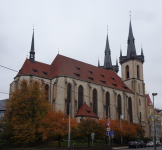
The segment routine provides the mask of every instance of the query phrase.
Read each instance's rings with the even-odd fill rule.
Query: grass
[[[15,148],[11,146],[12,147],[7,147],[2,149],[1,147],[0,149],[3,150],[30,150],[41,149],[54,148],[58,148],[58,141],[50,141],[52,142],[45,143],[41,143],[38,145],[33,147],[27,148]],[[74,142],[75,144],[75,146],[88,146],[88,141],[85,142],[84,140],[75,141],[77,140],[71,140],[70,143],[71,147],[72,147]],[[93,142],[93,145],[101,145],[105,144],[105,141],[101,140],[97,140]],[[68,140],[64,140],[66,141],[61,142],[61,147],[68,147]],[[90,141],[90,145],[92,145],[92,141]],[[0,145],[2,144],[4,143],[0,143]]]

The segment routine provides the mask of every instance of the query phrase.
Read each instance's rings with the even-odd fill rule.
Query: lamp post
[[[153,120],[154,128],[153,132],[154,130],[153,134],[154,148],[154,150],[156,150],[156,145],[155,132],[155,120],[154,107],[154,96],[158,95],[156,94],[158,93],[152,93],[153,99]]]
[[[108,105],[108,124],[109,122],[109,106],[117,104],[118,103],[114,103],[110,105]],[[110,135],[109,137],[109,147],[110,145]]]
[[[123,119],[123,115],[120,115],[120,128],[122,128],[121,119]],[[121,146],[122,144],[122,131],[121,133]]]

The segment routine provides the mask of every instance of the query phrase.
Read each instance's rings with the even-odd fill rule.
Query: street
[[[112,149],[115,149],[128,150],[128,149],[133,150],[137,148],[132,148],[124,147],[115,147]],[[154,150],[154,147],[148,147],[144,148],[138,148],[136,149],[139,150]],[[156,150],[162,150],[162,146],[158,146],[157,148],[156,146]]]

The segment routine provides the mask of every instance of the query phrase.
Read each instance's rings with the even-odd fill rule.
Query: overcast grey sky
[[[34,23],[35,35],[35,43],[36,61],[51,64],[51,63],[58,53],[58,48],[61,55],[63,55],[84,62],[94,65],[97,65],[99,55],[100,64],[103,65],[107,31],[107,24],[108,26],[108,33],[111,52],[112,63],[115,64],[116,60],[116,55],[119,59],[120,49],[120,44],[123,55],[126,55],[127,49],[127,43],[129,24],[130,19],[129,12],[131,9],[131,17],[133,32],[135,39],[135,43],[137,54],[141,54],[141,42],[145,56],[144,69],[144,80],[147,93],[148,91],[152,100],[152,92],[157,92],[158,94],[155,98],[155,106],[162,109],[162,99],[161,101],[162,94],[161,90],[162,80],[162,72],[161,68],[162,64],[162,4],[162,0],[84,0],[9,0],[0,0],[0,65],[6,66],[15,70],[20,70],[26,58],[27,52],[30,52],[33,25]],[[17,73],[0,67],[0,92],[8,93],[10,84]],[[8,95],[0,93],[0,100],[8,98]],[[121,67],[118,74],[121,77]]]

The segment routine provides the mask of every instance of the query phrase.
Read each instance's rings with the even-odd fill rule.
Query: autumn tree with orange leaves
[[[4,129],[4,136],[3,134],[4,139],[11,143],[17,144],[26,145],[33,143],[40,140],[42,136],[38,131],[38,129],[43,118],[47,116],[49,110],[52,110],[52,107],[46,99],[46,96],[43,85],[36,81],[31,80],[31,81],[22,80],[18,89],[14,92],[13,92],[11,97],[7,101],[6,107],[6,111],[3,119]]]
[[[77,132],[79,137],[86,138],[87,138],[88,142],[88,146],[90,143],[91,137],[91,133],[95,132],[93,133],[95,133],[95,137],[99,135],[98,132],[99,130],[98,125],[96,120],[91,118],[85,118],[87,119],[83,120],[79,123],[78,124],[78,128],[77,126],[78,131]]]
[[[66,138],[67,138],[69,126],[69,117],[65,115],[62,111],[48,111],[48,113],[47,117],[42,120],[41,122],[40,129],[39,127],[38,131],[43,134],[43,140],[47,140],[45,139],[52,140],[56,140],[60,141],[58,143],[59,148],[61,145],[61,139]],[[71,120],[71,134],[76,131],[76,129],[77,123],[75,118],[74,118],[72,119]]]

